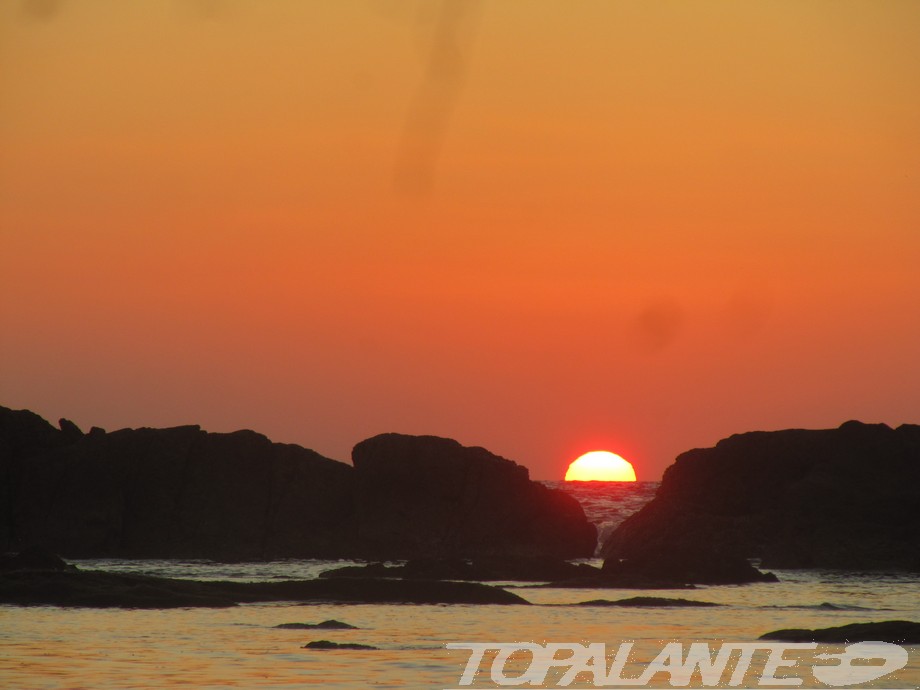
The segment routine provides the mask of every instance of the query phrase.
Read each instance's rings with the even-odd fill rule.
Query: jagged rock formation
[[[158,608],[191,607],[225,607],[243,603],[274,601],[343,603],[456,604],[529,604],[525,599],[504,590],[475,582],[408,581],[385,579],[324,579],[257,582],[201,581],[86,570],[65,564],[66,568],[24,567],[0,571],[0,604],[95,607]]]
[[[588,556],[594,548],[594,530],[573,498],[529,481],[526,469],[479,449],[466,449],[452,440],[397,436],[406,455],[393,454],[391,446],[371,438],[356,449],[356,468],[295,445],[274,443],[256,432],[208,433],[195,426],[160,429],[126,429],[109,433],[95,427],[87,435],[65,419],[58,430],[34,413],[0,408],[0,551],[37,547],[72,558],[116,556],[254,560],[287,557],[363,557],[392,558],[435,555],[462,557],[508,551],[537,556]]]
[[[760,557],[765,568],[918,569],[920,565],[920,444],[920,426],[906,425],[893,429],[887,426],[847,422],[837,429],[755,432],[732,436],[709,449],[696,449],[683,454],[666,470],[656,498],[624,522],[605,543],[602,554],[609,559],[636,558],[652,552],[665,553],[699,545],[749,557]]]
[[[252,431],[212,435],[193,425],[166,429],[127,429],[110,433],[73,434],[74,425],[64,423],[60,432],[30,412],[6,412],[5,438],[18,450],[1,463],[8,491],[2,537],[8,550],[33,545],[71,557],[118,556],[137,557],[208,557],[232,559],[335,555],[351,533],[347,525],[353,516],[352,468],[295,445],[277,444]]]
[[[445,557],[459,553],[510,556],[554,555],[565,559],[592,555],[596,542],[596,528],[586,521],[581,505],[574,498],[529,480],[527,469],[479,447],[465,447],[453,440],[429,436],[382,434],[355,445],[352,458],[357,474],[357,504],[360,538],[365,551],[376,555],[393,554],[406,559],[420,556]]]

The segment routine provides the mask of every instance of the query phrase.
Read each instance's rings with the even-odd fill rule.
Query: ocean
[[[762,633],[781,628],[814,628],[892,619],[920,621],[920,575],[822,571],[777,571],[780,582],[698,588],[684,591],[554,589],[516,584],[513,590],[536,606],[248,604],[222,609],[135,610],[0,606],[0,687],[13,689],[62,688],[108,689],[113,688],[458,688],[469,652],[445,648],[447,643],[529,642],[604,643],[611,654],[623,640],[636,644],[625,674],[637,674],[668,642],[754,642]],[[75,562],[80,568],[135,572],[182,578],[250,581],[307,578],[344,562],[291,560],[255,563],[221,563],[206,561],[152,561],[96,560]],[[656,483],[563,485],[582,502],[589,517],[605,534],[654,496]],[[636,608],[571,605],[597,599],[622,599],[635,596],[678,597],[721,604],[714,608]],[[911,646],[909,664],[899,672],[873,682],[870,687],[907,688],[920,686],[920,647]],[[275,628],[281,623],[322,621],[333,618],[356,626],[355,630],[307,630]],[[372,645],[374,650],[307,650],[303,645],[317,639]],[[497,687],[485,663],[471,688]],[[526,656],[515,655],[507,669],[526,668]],[[757,678],[746,679],[742,687],[757,687]],[[590,682],[574,682],[568,687],[594,687]],[[550,675],[547,687],[555,687],[559,677]],[[803,687],[821,686],[808,677]]]

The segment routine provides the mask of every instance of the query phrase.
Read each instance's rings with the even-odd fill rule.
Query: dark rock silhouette
[[[920,462],[920,426],[906,425],[893,429],[887,426],[847,422],[837,429],[755,432],[732,436],[709,448],[684,452],[666,472],[655,499],[621,524],[604,545],[601,553],[609,559],[642,557],[649,552],[667,553],[684,545],[707,545],[719,550],[760,558],[765,568],[920,569]]]
[[[432,579],[482,581],[509,581],[541,582],[588,575],[600,575],[600,569],[586,564],[573,564],[561,559],[532,557],[478,557],[470,560],[460,559],[414,559],[402,566],[388,565],[379,562],[361,566],[347,566],[322,572],[319,577],[328,578],[353,577],[383,577],[409,579]]]
[[[58,571],[74,569],[74,567],[55,554],[34,548],[30,548],[18,553],[8,553],[0,555],[0,571]]]
[[[592,555],[596,545],[596,528],[588,522],[577,499],[529,480],[527,469],[478,447],[465,447],[448,438],[383,434],[356,444],[352,455],[357,474],[357,501],[359,536],[365,551],[390,558],[443,557],[457,554],[523,556],[548,555],[567,559]]]
[[[303,648],[308,649],[331,650],[343,649],[346,650],[375,650],[379,648],[373,646],[356,643],[338,643],[326,640],[316,640],[308,643]]]
[[[608,600],[602,599],[585,601],[573,605],[578,606],[626,607],[646,608],[694,607],[716,607],[722,605],[716,603],[703,601],[678,598],[648,597],[633,597],[631,598],[616,600]]]
[[[504,590],[479,583],[435,581],[412,581],[377,579],[302,580],[269,582],[221,582],[184,580],[129,574],[82,570],[71,567],[65,570],[22,570],[0,571],[0,604],[73,606],[82,607],[168,608],[181,607],[226,607],[241,603],[276,601],[342,603],[459,604],[527,604],[526,600]]]
[[[920,622],[897,621],[889,621],[847,624],[842,626],[812,630],[806,629],[787,629],[774,631],[762,635],[759,639],[792,642],[844,643],[868,641],[877,641],[901,644],[920,644]]]
[[[661,549],[649,547],[634,551],[631,557],[621,560],[612,557],[605,560],[602,570],[603,575],[619,585],[648,587],[658,584],[665,586],[680,584],[703,584],[710,585],[743,584],[758,582],[777,582],[777,577],[771,573],[764,573],[755,568],[742,556],[737,553],[707,546],[703,543],[680,543]]]
[[[643,590],[680,590],[695,589],[696,585],[675,581],[667,581],[661,578],[643,579],[617,578],[601,574],[595,575],[581,576],[550,582],[544,585],[537,585],[538,587],[572,589],[620,589]]]
[[[64,441],[68,443],[74,442],[80,439],[84,434],[80,428],[76,424],[69,420],[62,418],[59,421],[59,427]]]
[[[0,409],[0,435],[5,446],[0,465],[5,491],[0,497],[3,545],[10,550],[36,546],[71,557],[203,557],[223,559],[258,559],[278,557],[336,556],[353,540],[353,468],[297,446],[273,443],[261,435],[247,430],[224,435],[207,433],[195,426],[160,429],[127,429],[110,433],[95,431],[86,435],[57,430],[33,414]]]
[[[223,560],[258,560],[287,557],[314,558],[399,558],[425,556],[465,557],[488,554],[573,557],[592,555],[595,531],[575,499],[529,480],[526,469],[478,448],[467,448],[447,439],[388,435],[363,442],[355,448],[356,468],[295,445],[275,443],[256,432],[208,433],[195,426],[160,429],[126,429],[109,433],[95,427],[87,434],[65,419],[58,430],[34,413],[0,408],[0,549],[10,551],[36,547],[71,557],[208,558]]]
[[[303,623],[286,623],[273,626],[279,629],[320,629],[345,630],[358,629],[357,627],[334,619],[330,619],[317,624]]]

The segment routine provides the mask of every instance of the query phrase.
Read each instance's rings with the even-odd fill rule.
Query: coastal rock
[[[212,583],[123,574],[72,569],[63,571],[20,570],[0,573],[0,603],[24,606],[51,606],[105,608],[140,608],[225,607],[234,606],[237,602],[232,593],[222,591]]]
[[[466,447],[453,440],[431,436],[383,434],[356,444],[352,456],[357,478],[358,535],[364,551],[390,558],[509,555],[514,556],[552,555],[561,559],[592,556],[596,545],[596,528],[588,522],[578,501],[566,494],[529,480],[528,469],[479,447]]]
[[[303,648],[307,649],[330,650],[375,650],[379,648],[373,646],[356,643],[338,643],[326,640],[316,640],[308,643]]]
[[[716,607],[722,605],[716,603],[703,601],[678,598],[648,597],[633,597],[619,600],[606,600],[602,599],[580,602],[574,605],[579,606],[620,607],[649,608],[704,607]]]
[[[526,600],[510,592],[483,584],[470,582],[414,581],[371,579],[307,580],[260,582],[195,581],[130,574],[73,569],[64,570],[26,570],[0,571],[0,604],[138,608],[225,607],[241,603],[276,601],[342,603],[435,604],[529,604]]]
[[[6,464],[10,459],[34,455],[68,444],[63,432],[53,426],[40,416],[28,410],[16,410],[0,407],[0,468],[6,469]]]
[[[611,558],[605,560],[602,570],[603,575],[622,586],[637,585],[647,587],[658,584],[667,586],[677,584],[701,584],[710,585],[743,584],[758,582],[776,582],[777,578],[771,573],[764,573],[755,568],[742,556],[732,551],[706,547],[699,544],[672,544],[666,549],[647,548],[635,551],[630,557],[622,560]]]
[[[68,564],[60,557],[52,553],[33,548],[17,553],[7,553],[0,556],[0,571],[44,571],[48,570],[59,571],[71,569],[75,567]]]
[[[386,577],[408,579],[462,580],[473,581],[509,581],[540,582],[600,574],[599,569],[586,564],[575,564],[559,559],[547,557],[478,557],[473,559],[414,559],[402,566],[388,565],[379,562],[360,566],[347,566],[322,572],[319,577],[328,578],[353,577]]]
[[[720,550],[762,559],[765,568],[920,569],[920,513],[914,507],[920,503],[920,426],[906,425],[893,429],[885,425],[848,422],[837,429],[758,432],[736,435],[719,442],[714,448],[693,450],[683,454],[667,469],[655,499],[621,524],[604,545],[601,553],[608,559],[631,558],[651,550],[664,553],[684,545],[706,544]]]
[[[900,644],[920,644],[920,622],[896,621],[856,623],[835,627],[811,630],[807,629],[784,629],[763,634],[760,639],[776,641],[793,642],[842,643],[869,641],[876,641]]]
[[[71,443],[80,439],[84,434],[82,430],[73,422],[62,417],[59,421],[59,426],[62,438],[65,443]]]
[[[385,435],[357,444],[355,468],[296,445],[276,443],[253,431],[209,433],[196,426],[126,429],[109,433],[95,427],[87,434],[65,419],[58,430],[34,413],[0,408],[0,550],[18,551],[35,546],[67,557],[208,558],[219,560],[264,560],[276,558],[351,558],[464,557],[489,555],[573,557],[592,555],[597,534],[575,499],[529,480],[526,469],[480,448],[466,448],[449,439]]]
[[[298,446],[274,443],[251,430],[217,435],[193,426],[159,429],[126,429],[110,433],[59,431],[31,413],[0,408],[0,471],[5,479],[0,497],[0,547],[13,551],[35,546],[70,557],[190,557],[228,560],[339,556],[354,544],[354,469]]]
[[[337,620],[331,619],[317,624],[303,623],[286,623],[273,626],[279,629],[321,629],[344,630],[358,629],[354,626]]]
[[[695,589],[696,585],[673,581],[666,581],[662,579],[643,579],[615,578],[601,573],[598,568],[598,575],[582,576],[551,582],[539,587],[569,589],[620,589],[643,590],[678,590]]]

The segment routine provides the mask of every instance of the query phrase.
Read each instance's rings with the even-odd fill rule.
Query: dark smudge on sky
[[[394,183],[396,190],[405,194],[420,197],[429,195],[433,187],[437,163],[453,112],[466,76],[469,54],[480,7],[479,0],[442,0],[437,13],[433,39],[423,79],[411,102],[397,157]]]
[[[670,345],[678,336],[683,327],[684,315],[683,311],[679,304],[671,300],[664,300],[647,305],[641,310],[635,320],[635,324],[640,348],[649,353],[658,352]]]
[[[205,20],[219,20],[224,18],[229,10],[230,4],[229,0],[180,0],[180,4],[194,14],[197,18]]]
[[[53,20],[60,11],[64,4],[64,0],[23,0],[20,4],[20,10],[21,16],[28,20],[45,22]]]

